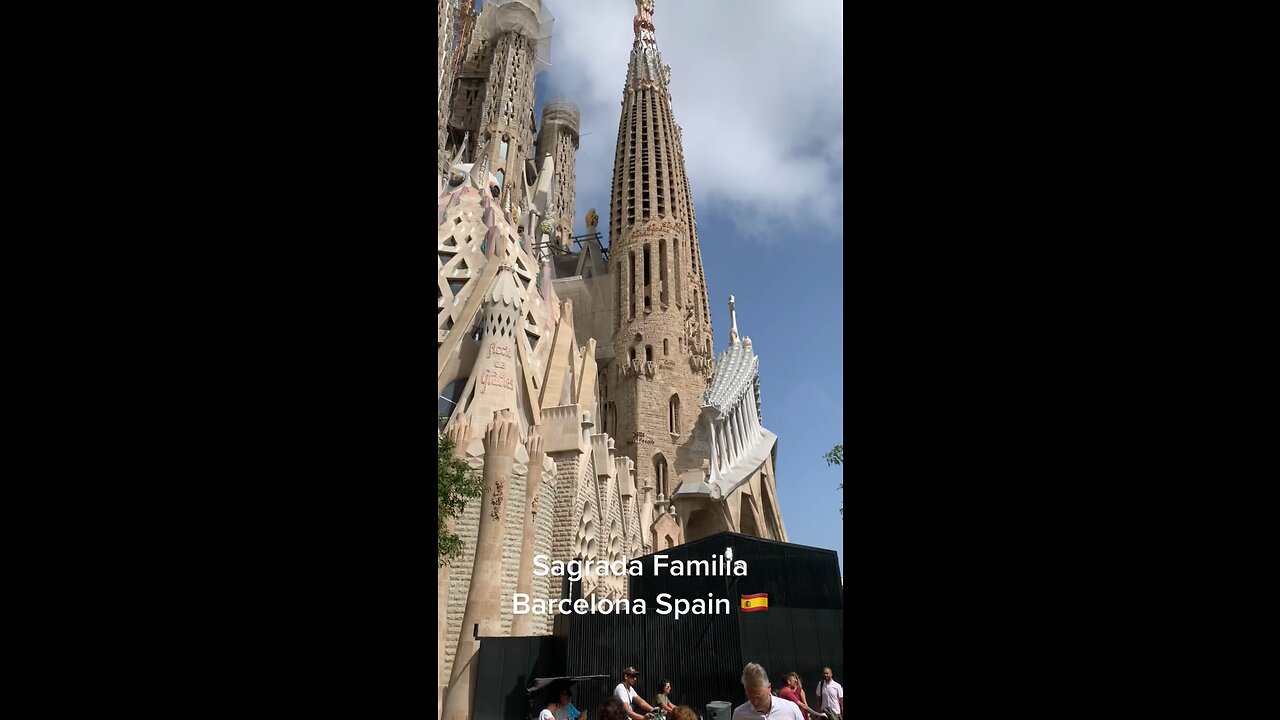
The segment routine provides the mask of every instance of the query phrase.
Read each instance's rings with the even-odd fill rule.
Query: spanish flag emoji
[[[741,608],[742,612],[747,612],[766,611],[768,608],[768,594],[754,594],[750,595],[741,595]]]

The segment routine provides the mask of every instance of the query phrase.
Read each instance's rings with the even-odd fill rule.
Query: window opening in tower
[[[666,239],[660,239],[659,244],[659,264],[661,285],[660,286],[660,301],[664,307],[668,304],[668,300],[667,287],[668,283],[667,279],[668,275],[667,262],[666,243]]]
[[[622,288],[622,278],[623,270],[620,266],[616,273],[617,277],[616,284],[616,291],[614,300],[615,314],[615,328],[621,328]]]
[[[635,280],[636,260],[635,252],[633,250],[629,255],[630,260],[629,277],[630,281],[629,308],[629,318],[634,320],[636,307],[636,284]]]

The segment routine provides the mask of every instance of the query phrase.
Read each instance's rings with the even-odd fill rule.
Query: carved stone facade
[[[739,339],[735,311],[728,349],[716,361],[708,299],[679,127],[671,110],[670,72],[656,48],[652,1],[637,2],[632,51],[623,96],[608,226],[609,247],[590,236],[578,251],[569,245],[573,224],[577,114],[569,102],[548,103],[534,154],[533,81],[550,48],[541,0],[491,0],[477,18],[460,5],[442,0],[441,28],[455,26],[457,75],[440,104],[449,129],[440,146],[449,169],[438,181],[438,407],[467,462],[485,478],[485,495],[453,523],[464,544],[464,556],[440,572],[439,682],[445,701],[441,718],[469,717],[475,649],[470,635],[549,634],[553,621],[548,615],[514,618],[511,601],[515,592],[556,601],[563,591],[560,577],[528,578],[533,556],[610,561],[633,558],[725,530],[785,541],[774,472],[776,437],[761,425],[758,364],[749,339]],[[586,576],[582,596],[626,598],[625,578]],[[589,237],[601,218],[593,209],[587,215]]]
[[[641,525],[646,513],[634,483],[632,460],[616,455],[613,437],[595,430],[598,367],[595,340],[577,337],[572,299],[561,300],[551,282],[543,282],[545,267],[517,230],[512,214],[500,205],[497,179],[486,167],[492,138],[479,155],[481,163],[456,163],[438,189],[438,412],[448,418],[448,434],[458,442],[461,455],[485,480],[484,497],[470,503],[452,526],[464,543],[464,555],[439,573],[443,614],[438,619],[438,684],[444,698],[440,716],[451,720],[470,717],[477,647],[472,635],[550,634],[553,619],[544,614],[516,618],[511,607],[515,592],[524,592],[532,598],[559,599],[560,578],[530,576],[534,555],[558,559],[612,560],[650,553],[653,545]],[[617,580],[595,581],[586,593],[617,599],[626,595],[625,584]],[[544,212],[547,193],[539,193],[537,211]]]

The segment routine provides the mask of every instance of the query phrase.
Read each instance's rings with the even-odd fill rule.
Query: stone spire
[[[546,102],[543,111],[541,128],[537,143],[537,166],[541,167],[546,156],[554,156],[554,182],[551,194],[553,210],[556,214],[555,240],[560,247],[570,250],[575,210],[576,162],[576,152],[579,146],[580,111],[575,102],[563,99],[553,99]]]
[[[501,207],[510,201],[513,207],[520,207],[524,189],[522,178],[526,159],[532,156],[534,143],[533,128],[535,96],[534,77],[548,63],[552,20],[540,0],[499,0],[485,7],[477,21],[471,54],[476,55],[481,66],[472,72],[485,72],[482,100],[462,121],[475,124],[475,144],[493,143],[475,158],[489,161],[489,169],[498,179]],[[465,82],[458,89],[474,95],[476,88]]]
[[[739,337],[736,319],[736,313],[734,296],[730,295],[729,298],[729,306],[731,318],[731,328],[729,340],[730,344],[737,344]]]
[[[679,129],[673,116],[669,69],[662,61],[654,33],[652,0],[638,0],[633,25],[634,36],[623,94],[610,204],[608,272],[614,285],[612,373],[616,376],[607,405],[616,407],[617,425],[608,429],[619,441],[620,451],[635,461],[636,486],[661,488],[660,479],[676,478],[684,471],[698,467],[699,458],[692,439],[700,402],[713,368],[711,321],[692,202]]]
[[[623,258],[623,244],[644,225],[652,225],[653,234],[673,234],[665,262],[670,265],[669,277],[662,278],[663,303],[694,310],[692,319],[698,333],[692,344],[710,358],[711,320],[690,187],[685,166],[680,128],[675,121],[671,104],[669,66],[663,64],[654,33],[652,0],[638,0],[633,25],[634,37],[624,89],[611,194],[609,236],[612,257]],[[624,287],[618,306],[627,305],[625,314],[634,314],[636,306],[643,305],[643,293],[630,299]],[[656,267],[661,259],[649,264]]]

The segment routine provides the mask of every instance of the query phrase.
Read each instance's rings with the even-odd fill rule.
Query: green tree
[[[447,521],[460,516],[468,500],[480,497],[483,491],[483,478],[464,461],[454,456],[454,442],[446,435],[438,431],[438,562],[441,566],[461,555],[463,546],[461,538],[457,534],[449,532]]]
[[[843,462],[843,444],[837,444],[828,452],[823,456],[829,466],[842,466]],[[841,514],[843,517],[843,503],[840,509]],[[843,490],[843,482],[837,488]]]

